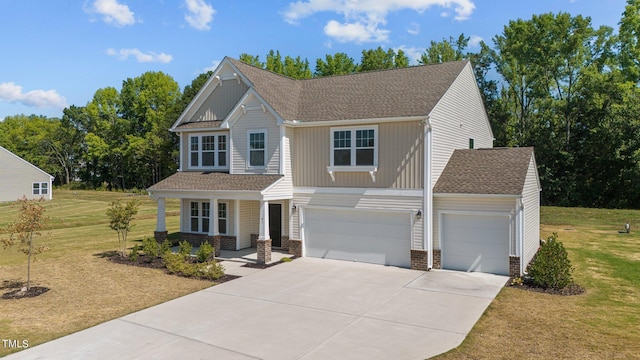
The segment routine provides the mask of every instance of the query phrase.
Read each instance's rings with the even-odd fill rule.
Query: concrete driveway
[[[484,274],[434,270],[425,272],[375,265],[309,258],[302,258],[263,270],[253,271],[241,278],[185,296],[11,355],[8,359],[271,359],[424,359],[447,351],[459,345],[506,282],[508,277]]]

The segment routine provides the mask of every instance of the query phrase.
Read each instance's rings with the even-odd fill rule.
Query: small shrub
[[[212,257],[214,253],[214,249],[211,244],[207,242],[203,242],[198,249],[195,254],[198,262],[202,263],[212,259]]]
[[[146,237],[143,241],[142,246],[142,250],[146,256],[147,256],[149,261],[150,261],[154,258],[158,257],[159,253],[159,246],[157,242],[154,238],[148,237]]]
[[[191,244],[185,240],[183,240],[179,242],[179,248],[178,252],[184,259],[188,259],[189,258],[191,254],[192,248]]]
[[[524,284],[522,277],[514,277],[511,282],[511,286],[520,286]]]
[[[169,253],[165,255],[164,260],[165,265],[169,273],[175,274],[179,274],[185,276],[196,276],[196,268],[191,264],[185,261],[185,259],[183,255],[179,253]]]
[[[134,262],[137,261],[139,253],[138,253],[140,249],[139,244],[138,246],[137,244],[133,246],[130,251],[129,259]]]
[[[557,233],[553,233],[540,247],[528,269],[528,274],[532,283],[536,286],[546,289],[561,289],[572,283],[572,278],[571,273],[573,269],[566,251],[561,241],[557,241]]]
[[[283,257],[279,260],[282,262],[290,262],[293,260],[289,257],[285,257],[287,256]]]
[[[170,241],[167,239],[165,239],[161,244],[159,250],[159,252],[160,256],[164,257],[166,253],[171,253],[172,249],[172,245]]]
[[[220,264],[215,261],[216,260],[212,260],[202,263],[194,264],[197,270],[197,276],[211,280],[216,280],[224,275],[224,267]]]

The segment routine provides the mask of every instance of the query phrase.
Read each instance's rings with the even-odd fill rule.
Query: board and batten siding
[[[239,228],[240,233],[238,237],[239,245],[240,249],[251,247],[251,234],[259,234],[260,208],[259,209],[260,203],[257,201],[239,201],[240,211],[240,224]]]
[[[335,172],[335,183],[326,170],[330,163],[331,139],[331,127],[303,127],[294,129],[293,158],[293,173],[294,187],[348,187],[371,188],[417,189],[422,188],[423,168],[423,139],[424,135],[423,126],[418,120],[408,122],[389,122],[376,124],[378,128],[378,170],[375,183],[368,172]]]
[[[436,183],[455,149],[464,149],[469,147],[469,139],[474,139],[474,148],[493,148],[493,138],[488,119],[481,96],[476,84],[471,65],[467,65],[431,112],[430,119],[432,126],[433,143],[432,148],[432,186]]]
[[[540,232],[539,224],[540,222],[540,189],[539,189],[535,162],[532,156],[527,173],[523,193],[524,217],[524,231],[523,258],[524,270],[535,254],[539,246]]]
[[[440,229],[439,216],[441,211],[453,211],[478,213],[485,212],[515,213],[516,201],[516,197],[498,197],[494,198],[486,197],[477,197],[453,196],[449,197],[439,196],[434,197],[433,212],[433,243],[434,249],[441,249]],[[515,251],[515,234],[516,229],[515,216],[511,216],[511,234],[510,236],[512,249]]]
[[[323,191],[330,189],[323,189],[322,193],[312,193],[308,192],[294,193],[294,197],[292,201],[297,207],[332,207],[356,210],[376,210],[407,211],[407,221],[409,221],[409,212],[422,208],[422,196],[381,195],[351,194],[340,192],[332,193]],[[413,249],[423,249],[423,223],[424,218],[419,219],[414,218],[412,246]],[[291,221],[293,225],[291,228],[291,239],[301,239],[301,226],[299,216],[300,210],[291,213]],[[366,192],[364,188],[362,193]]]
[[[231,130],[231,159],[232,172],[235,174],[279,174],[280,129],[275,118],[271,113],[263,111],[260,109],[248,110],[248,111],[240,116],[233,124]],[[267,140],[266,163],[266,168],[249,168],[248,149],[248,130],[267,130],[266,142]],[[260,105],[260,102],[246,104],[249,106]]]
[[[0,202],[9,201],[16,201],[24,196],[28,199],[38,199],[42,197],[48,200],[52,200],[52,177],[35,166],[0,146]],[[48,183],[48,194],[44,195],[33,195],[33,183]]]
[[[247,85],[234,79],[222,81],[222,85],[217,85],[208,97],[202,102],[194,105],[194,110],[189,110],[194,114],[188,114],[187,121],[190,122],[224,120],[229,113],[248,89]]]

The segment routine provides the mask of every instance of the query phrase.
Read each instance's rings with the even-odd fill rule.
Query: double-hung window
[[[377,126],[372,126],[368,127],[342,128],[331,128],[331,167],[370,167],[377,166]]]
[[[266,167],[266,160],[267,138],[267,130],[250,130],[248,133],[248,157],[249,161],[247,166],[252,167],[262,168]]]
[[[227,234],[228,210],[228,204],[225,202],[218,202],[217,214],[212,211],[210,202],[206,202],[190,201],[190,231],[197,233],[209,233],[210,216],[218,215],[218,232],[221,234]]]
[[[191,135],[189,145],[189,168],[215,169],[228,168],[227,159],[228,153],[227,138],[227,134],[221,134],[217,135]]]
[[[35,195],[47,195],[48,193],[48,186],[49,184],[45,182],[41,183],[33,183],[32,186],[32,194]]]

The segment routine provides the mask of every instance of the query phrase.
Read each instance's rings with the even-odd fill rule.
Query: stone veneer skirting
[[[518,277],[521,275],[520,262],[520,257],[518,256],[509,256],[509,275],[513,277]]]
[[[264,240],[257,240],[257,263],[260,264],[266,264],[270,262],[271,260],[271,239],[268,239]]]
[[[168,231],[163,231],[157,232],[159,231],[154,231],[154,237],[158,243],[162,243],[167,237],[168,235]]]
[[[301,240],[297,240],[289,239],[288,242],[288,253],[293,255],[297,257],[302,257],[302,242]]]
[[[412,270],[416,270],[427,271],[429,270],[428,265],[428,251],[424,250],[410,250],[411,254],[410,264]]]
[[[433,249],[433,268],[436,269],[440,269],[442,268],[441,255],[441,250],[439,249]]]

